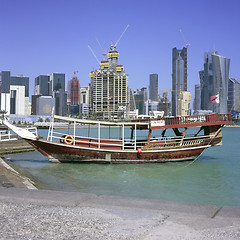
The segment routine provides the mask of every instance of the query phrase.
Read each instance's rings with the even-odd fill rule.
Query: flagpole
[[[219,110],[218,108],[219,111],[218,112],[220,115],[220,91],[218,94],[219,103],[218,107],[219,105]]]

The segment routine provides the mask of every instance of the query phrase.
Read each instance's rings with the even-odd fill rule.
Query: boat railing
[[[27,130],[37,136],[38,134],[37,127],[26,127],[26,131]]]
[[[183,139],[182,136],[168,136],[164,137],[160,136],[154,137],[151,138],[149,143],[148,143],[147,139],[136,139],[131,139],[125,138],[124,141],[121,139],[102,139],[90,137],[78,136],[73,137],[72,136],[72,141],[68,144],[79,146],[81,147],[94,148],[106,149],[119,150],[136,150],[139,148],[143,148],[149,144],[152,145],[157,145],[158,147],[163,146],[169,145],[170,144],[176,146],[180,146],[184,142],[196,142],[205,138],[212,137],[210,136],[202,135],[204,136],[185,136]],[[66,140],[64,139],[68,136],[71,136],[65,133],[59,132],[55,132],[54,130],[54,135],[52,135],[52,137],[53,141],[57,141],[58,142],[67,144]]]
[[[117,148],[122,149],[122,140],[120,139],[102,139],[90,137],[79,136],[75,136],[75,139],[73,136],[73,140],[71,144],[74,145],[85,147],[100,148],[108,148],[106,147],[113,148]],[[65,133],[55,132],[54,130],[54,134],[56,135],[52,135],[52,139],[59,142],[64,143],[65,137],[70,136],[72,136]]]
[[[200,136],[185,136],[184,138],[179,136],[173,137],[167,137],[151,138],[151,139],[147,147],[149,148],[160,147],[177,147],[189,145],[194,145],[201,144],[204,140],[205,139],[213,137],[215,135],[202,135]]]
[[[15,134],[13,134],[11,130],[2,130],[4,131],[0,131],[0,142],[13,140],[17,140],[18,138],[19,137]]]
[[[226,124],[231,122],[231,115],[230,113],[226,114],[219,114],[215,113],[213,114],[205,115],[201,115],[183,116],[167,117],[163,119],[164,123],[164,124],[160,125],[162,126],[162,128],[175,126],[176,127],[184,127],[190,126],[199,125],[199,123],[203,124],[211,124],[222,123],[222,124],[226,123]]]

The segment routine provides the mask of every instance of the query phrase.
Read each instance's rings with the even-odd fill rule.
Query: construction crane
[[[112,51],[112,46],[114,51],[116,50],[116,47],[119,42],[126,31],[130,25],[128,24],[124,30],[115,44],[114,44],[113,40],[110,48]]]
[[[100,61],[98,59],[90,46],[88,44],[88,47],[91,52],[99,64],[100,66]]]
[[[97,37],[95,35],[95,38],[102,52],[103,57],[103,61],[105,61],[105,56],[108,54],[106,52],[108,51],[106,49],[104,50]]]
[[[77,72],[78,73],[80,71],[75,71],[71,73],[74,74],[75,77]]]
[[[187,49],[188,49],[188,48],[190,45],[190,43],[186,41],[185,37],[182,31],[182,29],[180,29],[180,33],[181,33],[183,39]]]

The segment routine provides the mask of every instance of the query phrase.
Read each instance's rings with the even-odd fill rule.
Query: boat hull
[[[46,140],[26,140],[34,147],[50,160],[52,162],[58,163],[59,162],[85,162],[108,163],[137,163],[170,162],[182,161],[193,160],[199,156],[206,148],[211,147],[207,143],[203,145],[199,146],[193,146],[163,149],[142,149],[140,153],[135,150],[120,150],[118,151],[114,150],[83,148],[78,146],[68,145],[60,143],[54,142],[50,142]]]

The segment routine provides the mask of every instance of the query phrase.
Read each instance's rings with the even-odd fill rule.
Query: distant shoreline
[[[234,124],[232,125],[226,125],[223,127],[240,127],[240,125]]]

